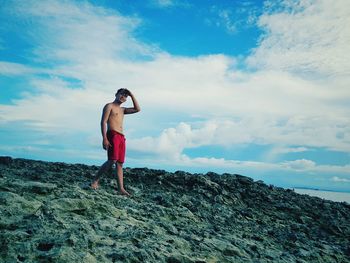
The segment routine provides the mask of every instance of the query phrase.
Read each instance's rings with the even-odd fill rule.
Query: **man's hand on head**
[[[131,96],[132,96],[132,92],[131,94],[130,90],[126,89],[125,90],[126,95]]]

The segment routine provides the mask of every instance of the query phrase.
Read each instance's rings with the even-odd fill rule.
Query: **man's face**
[[[126,101],[128,96],[125,92],[120,92],[117,97],[118,100],[122,103]]]

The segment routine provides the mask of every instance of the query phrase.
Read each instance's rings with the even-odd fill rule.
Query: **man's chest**
[[[110,113],[110,116],[109,117],[113,119],[122,119],[124,115],[123,109],[121,108],[113,108]]]

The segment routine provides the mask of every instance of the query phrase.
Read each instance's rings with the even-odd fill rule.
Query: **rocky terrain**
[[[102,180],[100,188],[96,191],[90,189],[89,185],[98,167],[78,164],[55,163],[0,157],[0,262],[165,262],[169,263],[190,262],[350,262],[350,205],[299,194],[239,175],[225,174],[192,174],[180,171],[174,173],[144,168],[124,168],[126,190],[132,193],[132,197],[119,196],[116,192],[115,182],[107,177]]]

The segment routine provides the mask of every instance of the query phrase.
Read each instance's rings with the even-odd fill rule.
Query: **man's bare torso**
[[[108,106],[110,109],[109,115],[107,123],[108,127],[108,130],[113,130],[123,134],[123,124],[124,112],[124,108],[120,107],[121,106],[115,103],[109,103]]]

